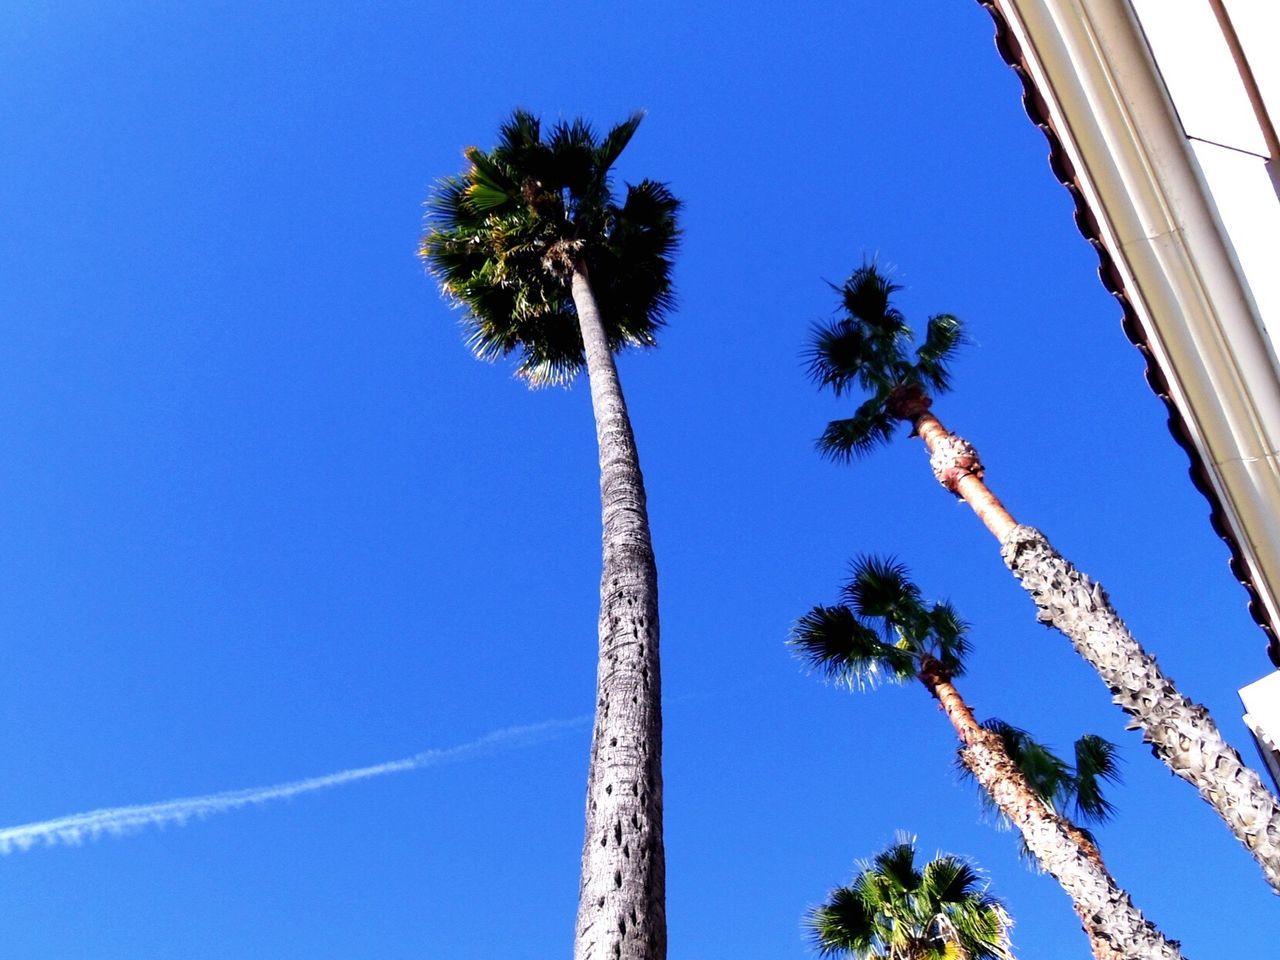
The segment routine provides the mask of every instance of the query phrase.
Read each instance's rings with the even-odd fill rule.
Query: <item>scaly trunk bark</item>
[[[972,445],[947,430],[927,409],[927,397],[923,407],[909,409],[914,427],[931,454],[931,465],[940,483],[968,503],[1001,544],[1001,556],[1038,607],[1038,619],[1057,628],[1070,639],[1076,651],[1095,668],[1112,693],[1113,701],[1131,716],[1155,754],[1179,776],[1192,784],[1260,864],[1268,882],[1280,893],[1280,804],[1259,777],[1224,739],[1206,709],[1181,694],[1152,657],[1139,644],[1116,613],[1103,589],[1056,552],[1040,531],[1018,524],[983,482],[983,468]]]
[[[922,682],[941,705],[963,744],[961,759],[1000,810],[1020,832],[1028,848],[1042,867],[1058,881],[1072,900],[1090,943],[1095,960],[1171,960],[1182,957],[1176,942],[1167,940],[1141,913],[1108,873],[1095,846],[1086,840],[1075,825],[1055,813],[1039,798],[1004,748],[999,736],[981,726],[948,677],[934,664],[926,663],[919,674]]]
[[[586,820],[574,956],[576,960],[666,960],[666,938],[661,756],[662,743],[657,578],[643,484],[634,437],[614,362],[584,264],[575,265],[570,287],[584,344],[599,451],[603,536],[603,552],[596,705],[587,791]]]

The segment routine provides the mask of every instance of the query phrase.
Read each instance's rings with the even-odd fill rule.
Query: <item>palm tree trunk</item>
[[[972,445],[948,431],[927,409],[914,418],[914,429],[928,447],[934,472],[942,485],[966,501],[1000,542],[1002,557],[1038,608],[1038,619],[1057,628],[1070,639],[1076,651],[1093,666],[1111,691],[1113,701],[1130,715],[1157,757],[1197,789],[1259,863],[1268,882],[1280,893],[1280,803],[1222,736],[1206,708],[1186,698],[1133,637],[1112,606],[1103,588],[1061,556],[1037,529],[1018,524],[983,482],[983,468]]]
[[[571,289],[584,344],[599,451],[603,536],[603,553],[596,706],[587,789],[586,818],[574,960],[664,960],[666,955],[665,866],[663,839],[661,752],[662,743],[657,582],[644,490],[633,433],[614,363],[584,264],[575,265]]]
[[[925,662],[919,678],[939,702],[963,744],[961,759],[996,805],[1022,835],[1029,850],[1043,868],[1057,880],[1071,898],[1097,960],[1171,960],[1182,957],[1177,942],[1167,940],[1118,887],[1105,867],[1095,845],[1087,841],[1074,824],[1054,813],[1034,791],[1005,749],[999,737],[981,726],[948,677],[935,664]]]

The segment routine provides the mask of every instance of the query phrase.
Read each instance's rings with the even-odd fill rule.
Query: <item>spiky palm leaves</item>
[[[814,325],[806,362],[810,374],[819,387],[829,387],[840,397],[856,389],[870,395],[856,410],[853,417],[831,421],[817,444],[825,455],[846,460],[864,455],[892,439],[896,424],[926,392],[944,393],[951,388],[949,364],[965,337],[959,319],[946,313],[929,317],[923,341],[912,351],[913,333],[901,312],[891,302],[892,295],[901,288],[892,282],[873,263],[859,267],[841,287],[836,287],[845,314],[834,322]]]
[[[1008,960],[1012,957],[1008,936],[1011,921],[1000,900],[989,894],[974,866],[957,857],[941,854],[920,868],[916,866],[914,843],[901,840],[860,866],[860,872],[849,885],[833,889],[824,904],[810,912],[808,922],[815,945],[821,955],[847,954],[858,960]]]
[[[569,280],[575,268],[586,272],[600,309],[610,349],[654,345],[656,332],[673,304],[670,273],[679,232],[676,216],[680,204],[664,184],[647,180],[628,186],[621,200],[613,194],[610,171],[643,119],[638,113],[600,137],[582,120],[558,122],[545,137],[539,119],[518,109],[500,129],[497,145],[487,152],[473,146],[463,152],[470,165],[464,173],[439,181],[428,203],[428,228],[419,251],[449,298],[465,308],[468,343],[479,358],[490,360],[519,351],[518,374],[532,385],[564,383],[583,368],[585,357]]]

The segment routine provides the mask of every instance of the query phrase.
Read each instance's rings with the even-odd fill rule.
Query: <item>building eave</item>
[[[1050,166],[1075,199],[1077,225],[1099,252],[1101,280],[1123,306],[1125,333],[1147,360],[1147,382],[1168,408],[1170,431],[1191,458],[1191,477],[1210,505],[1213,528],[1229,544],[1232,571],[1248,591],[1250,613],[1267,635],[1270,660],[1280,667],[1280,603],[1280,370],[1257,311],[1129,0],[979,0],[995,19],[997,49],[1023,81],[1025,107],[1050,142]]]

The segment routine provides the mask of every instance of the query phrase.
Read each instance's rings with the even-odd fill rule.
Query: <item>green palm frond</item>
[[[922,875],[914,863],[914,844],[907,842],[898,842],[873,857],[871,875],[896,896],[910,895],[916,892],[922,882]]]
[[[548,189],[568,192],[572,198],[588,198],[589,202],[598,202],[599,195],[605,184],[609,167],[597,164],[598,146],[596,135],[590,125],[580,118],[571,121],[559,123],[553,129],[547,144],[552,173],[545,184]]]
[[[607,169],[611,168],[629,143],[645,116],[645,111],[636,111],[625,120],[613,127],[607,135],[601,140],[598,148],[595,162],[600,168]]]
[[[912,581],[907,566],[895,558],[864,555],[855,559],[851,565],[851,577],[842,590],[842,595],[854,608],[860,616],[880,619],[895,627],[904,628],[917,625],[923,615],[920,590]]]
[[[927,864],[921,876],[921,884],[922,896],[927,896],[941,903],[953,903],[964,902],[979,885],[980,879],[977,872],[970,864],[954,856],[939,856]]]
[[[951,385],[949,365],[959,347],[966,343],[962,324],[957,318],[949,314],[940,314],[929,317],[924,341],[916,351],[915,371],[920,382],[938,393],[950,391]]]
[[[911,334],[902,313],[891,304],[892,295],[903,288],[893,282],[873,263],[858,267],[846,282],[838,289],[843,307],[849,315],[867,326],[874,334],[888,342],[896,342],[899,337]]]
[[[1003,904],[994,897],[984,895],[959,905],[945,913],[948,924],[953,931],[961,952],[948,956],[949,960],[1012,960],[1013,956],[1008,934],[1013,923]]]
[[[875,956],[876,931],[873,914],[867,907],[859,892],[850,887],[840,887],[831,892],[826,903],[810,912],[806,919],[814,946],[821,957],[845,953],[867,960]]]
[[[934,925],[940,935],[954,942],[964,956],[976,960],[1003,960],[1010,956],[1007,932],[1012,923],[1001,901],[988,893],[977,869],[965,860],[954,856],[940,855],[925,866],[919,898],[935,905]]]
[[[969,624],[962,619],[950,602],[938,602],[927,611],[926,620],[930,653],[935,657],[950,676],[958,677],[964,674],[964,661],[971,647],[968,638]]]
[[[490,155],[475,146],[464,149],[463,155],[472,166],[466,175],[469,182],[499,191],[507,195],[514,195],[519,192],[520,184],[513,179],[508,165],[499,154]]]
[[[674,254],[680,239],[677,216],[682,204],[664,184],[649,180],[628,186],[624,204],[612,211],[608,242],[590,249],[585,257],[602,313],[614,321],[606,331],[614,351],[629,345],[650,346],[656,345],[656,333],[675,306],[671,278]],[[604,286],[595,282],[599,273],[615,281]]]
[[[893,683],[908,679],[914,674],[914,659],[911,652],[884,642],[876,630],[859,619],[848,606],[816,606],[796,622],[788,642],[809,665],[825,674],[830,679],[854,687],[873,686],[883,679]]]
[[[545,133],[537,117],[519,109],[500,127],[496,144],[489,152],[473,147],[463,152],[469,164],[463,174],[438,181],[427,202],[427,229],[419,252],[450,301],[463,308],[467,342],[478,357],[489,360],[518,353],[517,373],[535,386],[568,382],[586,361],[569,284],[570,265],[585,269],[598,303],[611,349],[655,345],[657,331],[672,308],[671,262],[679,237],[677,218],[680,204],[663,184],[646,180],[615,198],[610,183],[610,169],[633,135],[642,115],[633,115],[601,138],[582,120],[560,121]]]
[[[816,323],[811,327],[810,345],[803,355],[809,377],[821,387],[830,387],[837,396],[841,396],[855,385],[874,390],[885,385],[887,379],[883,373],[887,366],[882,355],[884,350],[864,325],[846,318],[826,324]]]
[[[541,124],[539,119],[528,111],[517,108],[509,119],[500,125],[497,143],[492,153],[495,158],[501,157],[508,169],[539,178],[547,171],[545,149],[541,134]]]
[[[1117,748],[1114,744],[1096,735],[1086,734],[1075,742],[1075,789],[1073,799],[1074,810],[1079,818],[1089,823],[1103,823],[1114,815],[1115,807],[1102,793],[1102,781],[1117,784],[1121,781]]]
[[[892,440],[897,424],[884,408],[884,397],[878,396],[863,403],[851,418],[831,421],[817,443],[818,450],[829,458],[846,462],[863,457],[879,446],[886,444]]]

